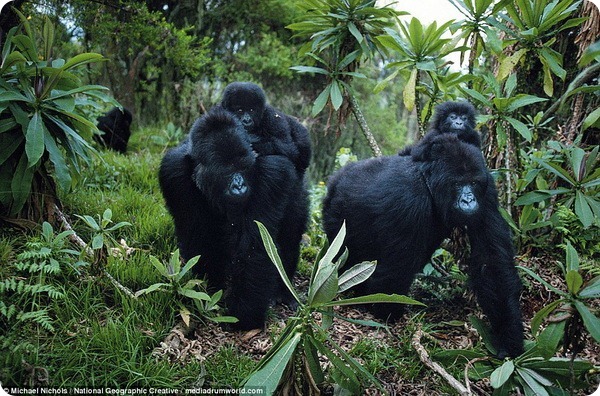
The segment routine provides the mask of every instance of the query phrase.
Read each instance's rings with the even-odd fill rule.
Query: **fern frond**
[[[28,312],[21,312],[18,316],[18,320],[22,322],[31,322],[35,323],[39,325],[46,330],[54,332],[54,328],[52,324],[53,320],[49,317],[47,308],[40,310]]]

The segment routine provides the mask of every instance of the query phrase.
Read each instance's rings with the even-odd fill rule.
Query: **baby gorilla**
[[[250,137],[253,149],[260,155],[284,155],[293,162],[300,175],[303,175],[310,162],[311,152],[311,143],[307,129],[294,118],[274,108],[266,103],[266,97],[264,92],[258,85],[247,82],[235,82],[228,85],[224,91],[221,106],[230,111],[238,117]]]
[[[523,330],[519,300],[521,283],[514,264],[514,251],[509,228],[499,212],[497,194],[492,176],[487,169],[481,152],[474,146],[463,142],[455,134],[447,133],[432,137],[422,148],[422,159],[416,161],[410,156],[393,156],[374,158],[349,164],[333,175],[328,182],[328,192],[323,205],[323,226],[331,241],[345,219],[347,229],[346,244],[349,253],[347,266],[366,261],[377,260],[378,264],[372,276],[355,288],[362,294],[383,293],[407,294],[417,272],[421,270],[454,227],[466,227],[471,246],[471,254],[468,262],[470,283],[485,314],[490,321],[498,356],[518,356],[523,350]],[[397,318],[401,313],[402,306],[395,304],[374,304],[373,309],[378,316]]]
[[[423,150],[430,142],[435,137],[441,134],[448,133],[453,133],[462,141],[481,149],[481,142],[479,134],[475,129],[476,121],[476,111],[470,102],[464,102],[445,102],[436,106],[435,112],[429,126],[429,130],[420,141],[412,145],[406,147],[399,152],[400,156],[412,155],[414,159],[421,160],[423,156]]]
[[[250,144],[249,137],[239,120],[221,107],[216,107],[194,123],[189,135],[179,146],[167,152],[160,166],[159,181],[167,207],[174,220],[177,239],[182,257],[187,260],[200,254],[200,262],[193,268],[196,272],[207,277],[210,289],[226,289],[225,300],[229,313],[240,320],[236,325],[240,329],[260,328],[263,324],[268,306],[276,300],[289,300],[286,290],[275,267],[267,256],[255,220],[264,224],[274,239],[289,277],[294,275],[299,255],[299,244],[308,219],[308,201],[306,189],[293,164],[288,158],[280,155],[257,156]]]

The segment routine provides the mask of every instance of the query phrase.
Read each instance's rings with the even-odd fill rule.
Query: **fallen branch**
[[[440,365],[432,360],[431,359],[427,351],[420,341],[425,334],[420,325],[412,339],[411,344],[418,354],[421,361],[428,367],[445,379],[449,384],[452,387],[462,395],[467,396],[471,396],[472,394],[466,387],[451,375]]]

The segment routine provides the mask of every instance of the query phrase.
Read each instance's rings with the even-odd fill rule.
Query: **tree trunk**
[[[365,136],[371,149],[373,152],[374,156],[378,157],[382,156],[382,152],[373,135],[370,129],[362,112],[355,96],[350,92],[348,92],[348,96],[350,101],[351,109],[359,125],[361,130]]]

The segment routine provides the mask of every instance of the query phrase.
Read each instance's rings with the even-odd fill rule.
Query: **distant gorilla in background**
[[[98,129],[104,133],[100,135],[95,135],[95,140],[100,144],[121,153],[125,153],[127,149],[128,141],[131,135],[130,128],[132,121],[132,113],[124,107],[122,112],[119,108],[115,107],[107,113],[97,119],[98,123],[97,125]]]
[[[311,143],[307,129],[294,118],[267,104],[265,93],[258,85],[248,82],[235,82],[228,85],[224,91],[221,106],[235,114],[239,119],[251,138],[252,149],[260,155],[284,155],[292,161],[300,175],[303,175],[310,162],[311,152]]]
[[[477,113],[472,104],[463,100],[462,102],[445,102],[436,106],[434,114],[430,123],[428,131],[422,139],[416,143],[402,149],[399,153],[400,156],[411,155],[417,160],[422,159],[424,149],[432,139],[441,134],[446,133],[451,133],[456,134],[459,139],[480,149],[481,147],[481,141],[479,133],[475,130],[476,122],[475,118]]]
[[[195,122],[187,138],[177,147],[167,152],[162,161],[159,172],[159,182],[168,209],[173,218],[181,256],[185,259],[200,255],[200,262],[193,268],[201,275],[206,275],[210,289],[224,289],[228,312],[239,319],[237,328],[244,330],[262,327],[268,307],[274,300],[293,301],[265,250],[255,220],[264,224],[274,239],[287,274],[291,279],[294,275],[299,257],[299,245],[308,220],[308,193],[292,161],[283,155],[257,155],[251,146],[250,138],[239,119],[218,105]]]
[[[468,262],[470,282],[479,302],[491,325],[498,356],[519,356],[523,351],[523,328],[519,300],[521,282],[514,264],[514,251],[509,228],[498,209],[497,193],[492,176],[487,169],[481,152],[475,145],[464,143],[456,134],[447,133],[434,136],[421,146],[421,158],[417,161],[411,156],[391,156],[374,158],[352,163],[339,170],[328,180],[328,192],[323,204],[323,222],[328,238],[334,239],[345,219],[347,231],[345,243],[349,253],[347,266],[366,261],[377,260],[378,264],[372,276],[355,288],[362,294],[381,293],[407,294],[417,272],[430,260],[432,254],[455,227],[466,227],[471,246],[471,254]],[[397,304],[373,304],[373,310],[378,316],[396,318],[402,313],[402,306]]]

